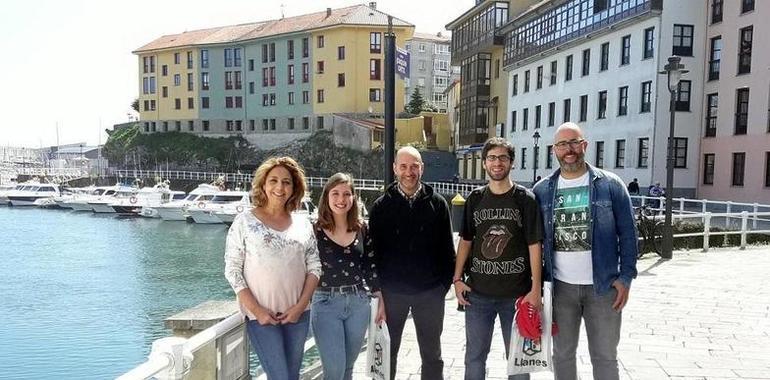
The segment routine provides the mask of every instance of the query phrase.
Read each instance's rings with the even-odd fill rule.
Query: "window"
[[[233,108],[233,97],[229,96],[225,97],[225,108]],[[267,105],[266,102],[266,100],[267,94],[263,94],[263,105]]]
[[[190,50],[186,53],[187,57],[187,69],[192,69],[193,67],[193,54]]]
[[[382,47],[382,34],[379,32],[370,32],[370,53],[381,53]]]
[[[379,59],[370,59],[370,79],[373,80],[381,80],[381,60]]]
[[[369,91],[369,101],[374,102],[380,102],[381,100],[381,90],[378,88],[370,88]]]
[[[755,1],[753,0],[742,0],[742,4],[741,13],[745,13],[751,11],[753,11],[755,7]]]
[[[269,118],[270,130],[276,130],[276,119],[272,118],[270,120]]]
[[[733,153],[732,176],[732,186],[744,186],[745,156],[745,152],[741,152],[739,153]]]
[[[651,101],[652,81],[647,81],[642,83],[641,88],[641,104],[640,113],[645,113],[651,111]]]
[[[552,169],[553,161],[553,146],[551,145],[547,145],[546,148],[546,168],[550,169],[551,167]]]
[[[302,129],[306,130],[309,129],[309,117],[303,117],[302,122]]]
[[[324,91],[323,89],[319,89],[318,91],[317,89],[317,103],[324,103]]]
[[[518,74],[514,74],[512,78],[512,96],[516,96],[518,92]]]
[[[529,92],[530,84],[530,71],[528,70],[526,70],[524,74],[524,93],[525,93]]]
[[[287,119],[287,126],[289,130],[294,130],[295,128],[295,119],[292,117],[291,117]]]
[[[718,93],[707,94],[706,115],[706,120],[705,137],[716,137],[717,125],[718,99]]]
[[[609,44],[608,42],[601,45],[600,66],[600,71],[604,71],[608,69],[609,53]]]
[[[194,83],[193,75],[192,73],[188,73],[187,76],[187,90],[189,91],[193,91],[193,81]]]
[[[324,72],[325,66],[324,61],[317,61],[317,73],[319,74],[323,74]]]
[[[302,81],[303,83],[307,83],[309,80],[309,63],[305,62],[306,63],[302,63]]]
[[[743,74],[751,72],[751,60],[752,50],[753,30],[753,26],[749,26],[740,30],[739,58],[738,61],[738,74]]]
[[[676,97],[675,111],[690,111],[691,81],[687,80],[681,80],[678,85],[677,98]]]
[[[526,158],[527,148],[522,148],[521,151],[521,163],[520,168],[522,169],[526,169]]]
[[[565,65],[565,81],[569,81],[572,79],[573,61],[573,56],[569,54],[566,58]]]
[[[736,97],[737,101],[736,107],[735,126],[734,135],[742,135],[747,133],[748,116],[749,100],[749,89],[747,88],[737,89]]]
[[[598,95],[598,108],[597,119],[605,119],[606,117],[607,103],[607,91],[600,91]]]
[[[175,74],[174,77],[174,85],[176,86],[180,86],[181,82],[181,78],[180,74]]]
[[[498,79],[500,75],[500,60],[498,59],[495,60],[494,77],[496,79]],[[541,73],[542,75],[542,71],[541,69]],[[541,68],[542,70],[542,67]]]
[[[268,67],[264,67],[263,69],[262,67],[262,87],[266,87],[269,86],[269,69]],[[226,75],[227,77],[227,73],[226,71]]]
[[[621,42],[621,50],[620,65],[626,65],[630,63],[631,41],[631,35],[627,35],[622,37]]]
[[[654,27],[651,27],[644,30],[643,59],[652,58],[654,53]]]
[[[266,94],[262,94],[262,106],[268,106],[269,104],[269,98],[268,94],[264,93]]]
[[[618,116],[623,116],[627,115],[628,105],[628,86],[624,86],[619,88]]]
[[[250,71],[254,71],[255,66],[254,61],[253,59],[249,59],[248,62],[248,70]]]
[[[187,101],[188,105],[188,109],[194,109],[194,98],[190,97],[188,97]]]
[[[276,55],[275,52],[275,43],[270,43],[269,46],[269,62],[275,62]],[[237,55],[236,57],[236,66],[241,66],[238,62],[239,60]],[[237,54],[240,49],[235,49]]]
[[[343,73],[339,73],[338,76],[338,87],[345,87],[345,74]]]
[[[523,110],[522,127],[522,131],[526,131],[528,128],[528,120],[529,112],[528,108],[524,108]]]
[[[723,0],[711,0],[711,23],[717,23],[722,21],[723,15]]]
[[[543,66],[538,66],[537,68],[537,72],[536,89],[540,89],[542,88],[543,76]]]
[[[536,129],[541,127],[541,105],[537,105],[535,108],[535,127]]]
[[[189,120],[188,123],[188,130],[190,131],[194,131],[194,122],[193,120]]]
[[[261,45],[262,51],[262,63],[267,63],[269,59],[268,46],[267,44],[263,44]]]
[[[293,65],[288,65],[287,70],[287,83],[290,84],[294,84],[295,80],[295,74],[294,65],[292,64]]]
[[[337,52],[338,56],[338,60],[344,60],[345,58],[345,46],[338,46]]]
[[[550,65],[550,74],[549,85],[554,85],[556,84],[557,72],[557,61],[552,61]]]
[[[309,104],[310,102],[310,100],[309,91],[304,91],[302,92],[303,100],[303,104]]]
[[[673,29],[673,45],[672,54],[682,56],[693,56],[693,37],[694,25],[688,25],[674,24]]]
[[[596,144],[595,166],[599,168],[603,168],[604,166],[604,142],[602,141],[597,141]]]
[[[615,161],[615,168],[624,168],[625,164],[625,140],[620,139],[622,140],[616,140]]]
[[[156,109],[156,102],[155,100],[151,100],[150,103],[150,109],[151,111],[155,111]]]
[[[675,137],[674,140],[674,168],[687,168],[687,148],[688,140],[687,138]]]
[[[251,131],[255,131],[256,129],[255,125],[255,121],[254,119],[250,119],[249,122],[249,130]]]
[[[163,76],[167,76],[168,74],[168,66],[166,65],[162,65],[162,71],[161,69],[162,75]]]
[[[225,67],[232,67],[234,62],[234,58],[233,49],[227,48],[225,49],[224,50],[224,59]]]
[[[584,122],[587,120],[588,106],[588,95],[584,95],[580,96],[580,107],[579,122]]]
[[[208,109],[209,107],[209,97],[201,97],[201,108],[204,109]]]
[[[317,116],[317,118],[316,125],[317,129],[324,129],[324,117],[322,116]]]
[[[149,100],[144,100],[143,105],[144,103],[144,108],[143,106],[144,111],[150,111],[150,109]]]
[[[715,154],[711,153],[712,154],[704,154],[703,180],[703,185],[713,185],[714,181],[715,161]]]
[[[202,123],[202,127],[203,131],[209,131],[209,121],[207,120],[203,120]]]
[[[180,64],[180,53],[174,53],[174,64]]]
[[[288,40],[287,43],[287,58],[290,59],[294,59],[294,41],[292,40]]]
[[[175,109],[179,110],[180,108],[181,110],[181,99],[179,98],[175,98]]]
[[[230,90],[233,89],[233,72],[229,71],[226,71],[225,74],[225,88],[226,90]]]
[[[235,130],[238,131],[242,131],[242,120],[235,120]]]
[[[550,102],[548,106],[548,126],[554,126],[555,124],[555,102]]]
[[[770,152],[766,152],[765,169],[766,169],[765,174],[765,187],[770,187]]]
[[[563,104],[563,122],[565,123],[570,121],[571,117],[571,99],[564,99]]]
[[[295,96],[294,92],[288,92],[288,104],[291,105],[295,104]]]
[[[309,57],[309,39],[307,38],[303,38],[302,41],[302,57],[305,58]]]
[[[267,131],[269,128],[269,123],[268,119],[262,119],[262,130]]]
[[[588,76],[590,72],[590,49],[584,49],[582,53],[582,64],[581,75],[584,76]]]
[[[649,138],[639,138],[638,143],[638,165],[637,163],[638,168],[648,168],[649,142]]]
[[[275,106],[277,104],[276,95],[275,93],[270,93],[269,96],[269,103],[271,106]],[[239,103],[241,97],[239,96],[237,97],[236,98],[236,108],[240,108]]]
[[[517,110],[516,112],[515,110],[511,112],[511,132],[515,132],[516,131],[517,117]]]
[[[319,35],[318,37],[317,35],[317,48],[324,48],[325,44],[325,40],[323,35]]]
[[[208,50],[205,49],[200,51],[200,53],[201,65],[200,63],[201,68],[208,68],[209,66],[209,54]]]
[[[718,36],[711,38],[710,43],[709,64],[708,79],[715,80],[719,79],[720,69],[721,56],[722,44],[722,40],[721,36]]]
[[[167,98],[168,96],[168,87],[166,86],[162,86],[162,96],[163,98]]]

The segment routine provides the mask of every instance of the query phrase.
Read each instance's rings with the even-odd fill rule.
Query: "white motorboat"
[[[167,183],[159,183],[152,187],[147,187],[139,189],[130,197],[117,199],[110,204],[116,213],[122,216],[140,216],[143,208],[148,207],[152,208],[168,202],[170,200],[172,193],[169,189]]]
[[[115,213],[115,211],[112,207],[111,204],[119,200],[124,199],[128,200],[135,195],[138,189],[134,187],[124,186],[116,186],[115,187],[106,189],[102,194],[93,196],[96,198],[87,201],[87,205],[96,213]]]
[[[199,206],[203,202],[207,202],[213,198],[215,194],[221,191],[217,186],[206,184],[200,184],[197,188],[192,191],[182,200],[172,200],[171,202],[161,205],[156,208],[159,215],[163,220],[172,221],[185,221],[188,216],[187,210],[191,207]]]
[[[222,220],[217,216],[216,212],[222,212],[231,208],[237,213],[241,212],[245,209],[251,207],[250,193],[242,191],[222,191],[216,193],[210,201],[206,202],[201,202],[188,208],[188,213],[195,223],[206,224],[221,224]]]
[[[251,205],[248,207],[243,207],[240,205],[232,206],[234,205],[226,205],[220,210],[215,211],[214,213],[221,222],[227,225],[231,225],[236,215],[246,210],[251,210]],[[304,197],[301,202],[298,209],[292,212],[292,214],[308,217],[312,224],[317,218],[317,208],[309,197]]]
[[[6,184],[0,184],[0,206],[5,206],[9,204],[9,201],[7,197],[8,193],[9,193],[15,189],[17,185],[16,183],[10,183]]]
[[[56,207],[63,209],[73,209],[72,204],[77,198],[83,197],[92,192],[96,187],[94,186],[90,186],[85,188],[71,188],[69,187],[61,189],[61,194],[58,196],[53,197]]]
[[[160,204],[144,206],[138,214],[143,217],[154,218],[160,218],[159,209],[168,203],[180,201],[186,199],[187,195],[184,191],[179,191],[169,190],[168,194],[161,195]]]
[[[24,183],[16,186],[16,188],[7,194],[8,200],[12,206],[38,206],[47,204],[52,202],[53,197],[59,194],[59,187],[57,184],[47,183]]]

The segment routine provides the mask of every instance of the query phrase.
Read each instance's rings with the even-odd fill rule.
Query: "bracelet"
[[[460,278],[457,278],[453,279],[453,284],[458,283],[456,282],[460,282],[464,281]]]

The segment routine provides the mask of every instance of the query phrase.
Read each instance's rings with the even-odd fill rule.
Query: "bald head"
[[[555,132],[554,137],[554,142],[557,142],[563,140],[584,139],[583,133],[581,128],[576,124],[572,122],[567,122],[560,125]]]
[[[412,195],[416,192],[420,185],[421,176],[423,171],[423,164],[420,153],[413,147],[407,146],[398,150],[396,154],[395,161],[393,165],[393,169],[401,190],[408,195]]]

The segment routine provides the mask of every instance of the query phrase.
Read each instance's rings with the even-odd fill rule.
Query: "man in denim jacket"
[[[584,157],[588,145],[579,126],[573,123],[565,123],[558,128],[554,137],[554,151],[561,168],[537,183],[533,190],[542,210],[544,225],[544,280],[554,282],[553,317],[558,326],[558,333],[554,338],[554,377],[559,380],[577,379],[576,356],[581,320],[585,321],[594,378],[605,380],[618,379],[617,351],[620,335],[622,309],[626,304],[632,279],[636,277],[637,237],[631,200],[623,182],[617,175],[591,166],[585,162]]]

